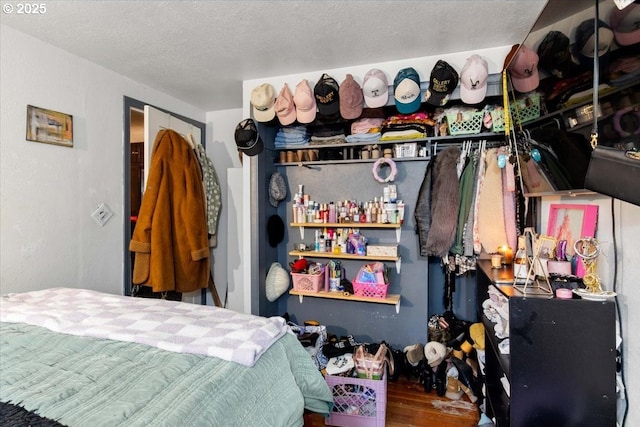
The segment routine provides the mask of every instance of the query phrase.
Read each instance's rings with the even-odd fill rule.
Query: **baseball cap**
[[[458,84],[459,76],[455,69],[449,64],[442,60],[438,60],[431,72],[429,84],[429,87],[426,93],[425,99],[429,104],[437,106],[444,106],[448,101]]]
[[[275,91],[272,85],[267,83],[264,83],[252,90],[251,99],[251,103],[253,107],[253,116],[256,121],[263,122],[270,122],[275,116],[274,106],[275,102]]]
[[[475,53],[468,58],[460,74],[460,93],[462,101],[467,104],[477,104],[484,100],[487,91],[488,69],[487,61]]]
[[[575,34],[575,44],[574,42],[575,53],[580,65],[588,69],[592,69],[594,56],[595,40],[594,22],[591,18],[583,21],[576,29]],[[604,71],[608,66],[610,51],[610,47],[614,40],[614,34],[610,27],[603,20],[598,20],[598,47],[599,65]]]
[[[539,60],[538,54],[523,44],[520,47],[513,60],[509,65],[508,70],[510,71],[513,87],[519,92],[524,93],[529,92],[537,88],[539,84],[538,64]]]
[[[279,120],[282,126],[291,125],[296,119],[296,110],[292,95],[287,83],[284,84],[276,100],[274,105],[274,109]]]
[[[570,41],[568,37],[560,31],[549,31],[538,46],[537,53],[539,57],[539,67],[558,78],[566,78],[575,74],[578,65],[573,62],[570,47]]]
[[[357,119],[362,114],[363,106],[363,94],[362,89],[358,83],[353,78],[352,74],[347,74],[345,80],[340,84],[339,91],[340,115],[346,120]]]
[[[339,94],[339,86],[336,80],[332,77],[325,73],[324,73],[321,78],[316,84],[314,88],[314,94],[319,114],[328,115],[336,114],[340,111]]]
[[[609,18],[609,24],[613,31],[616,43],[621,46],[626,46],[640,43],[640,4],[636,3],[632,3],[623,9],[613,8]]]
[[[420,78],[416,70],[410,66],[399,70],[394,80],[394,99],[396,107],[399,113],[404,114],[409,114],[417,111],[420,107],[421,100],[420,91]]]
[[[303,124],[307,124],[313,122],[316,116],[316,102],[311,89],[308,80],[304,79],[297,84],[293,98],[296,109],[296,113],[297,121]]]
[[[256,124],[253,119],[249,118],[241,121],[237,126],[235,130],[235,140],[238,149],[249,156],[253,156],[263,151],[263,143],[257,130]]]
[[[368,108],[377,108],[385,106],[388,101],[388,81],[385,73],[378,69],[371,69],[364,75],[362,90],[365,103]]]

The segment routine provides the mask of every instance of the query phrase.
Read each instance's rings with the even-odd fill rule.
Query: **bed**
[[[3,414],[23,411],[50,421],[50,425],[87,426],[302,426],[305,410],[329,415],[333,403],[331,392],[310,357],[281,317],[267,318],[239,313],[220,308],[172,301],[119,296],[83,289],[53,288],[40,291],[8,294],[0,297],[0,400]],[[10,425],[11,420],[4,418],[0,423]]]

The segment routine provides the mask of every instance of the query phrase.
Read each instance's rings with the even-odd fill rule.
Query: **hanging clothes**
[[[492,253],[496,251],[498,247],[507,244],[507,237],[505,229],[504,214],[504,206],[501,169],[499,168],[497,158],[498,148],[491,148],[487,150],[486,159],[486,169],[481,191],[479,197],[477,205],[478,213],[478,226],[479,240],[486,253]]]
[[[461,175],[459,185],[459,192],[460,204],[457,222],[457,227],[455,241],[451,248],[450,252],[457,255],[462,255],[464,252],[464,244],[463,240],[467,221],[472,206],[474,195],[473,193],[476,169],[475,163],[472,157],[464,157],[468,159]]]
[[[427,254],[440,257],[446,256],[455,239],[459,207],[459,186],[457,174],[457,164],[460,154],[460,147],[448,147],[439,154],[433,170],[433,184],[431,198],[431,227],[427,239]]]
[[[210,247],[217,247],[217,226],[222,204],[221,199],[221,189],[216,171],[212,161],[207,155],[203,146],[197,140],[194,144],[194,150],[201,168],[203,184],[205,189],[206,201],[207,226],[210,239]]]
[[[142,200],[137,222],[130,244],[130,251],[135,252],[133,279],[134,285],[151,286],[154,292],[176,291],[181,292],[190,292],[207,287],[210,270],[209,252],[205,206],[205,197],[200,168],[196,155],[184,138],[172,130],[161,130],[156,137],[152,153],[148,182]]]
[[[414,212],[415,225],[415,231],[418,236],[420,256],[428,256],[427,247],[427,240],[431,226],[431,204],[432,182],[433,168],[438,156],[434,155],[432,159],[428,163],[426,168],[424,177],[419,190]]]

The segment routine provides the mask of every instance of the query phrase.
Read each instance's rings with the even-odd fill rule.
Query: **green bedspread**
[[[0,323],[0,401],[16,403],[27,409],[71,427],[98,426],[225,426],[303,426],[303,408],[328,415],[332,405],[331,392],[307,353],[294,336],[286,333],[264,353],[252,368],[208,356],[174,353],[139,344],[59,334],[40,327],[23,324]]]

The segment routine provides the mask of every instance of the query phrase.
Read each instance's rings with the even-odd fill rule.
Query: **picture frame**
[[[549,216],[547,228],[547,235],[554,237],[557,241],[566,240],[566,261],[570,261],[575,254],[574,245],[577,240],[586,237],[595,237],[595,233],[597,224],[598,209],[598,205],[580,204],[551,204],[549,208]],[[581,262],[577,262],[576,274],[579,278],[584,276],[584,267]]]
[[[546,234],[553,237],[558,241],[563,240],[567,240],[567,255],[574,256],[574,242],[584,237],[595,237],[598,209],[598,205],[580,204],[551,204],[549,208],[549,216]]]
[[[27,105],[26,124],[26,139],[30,141],[58,145],[68,147],[73,147],[73,116],[65,113],[29,105]]]

